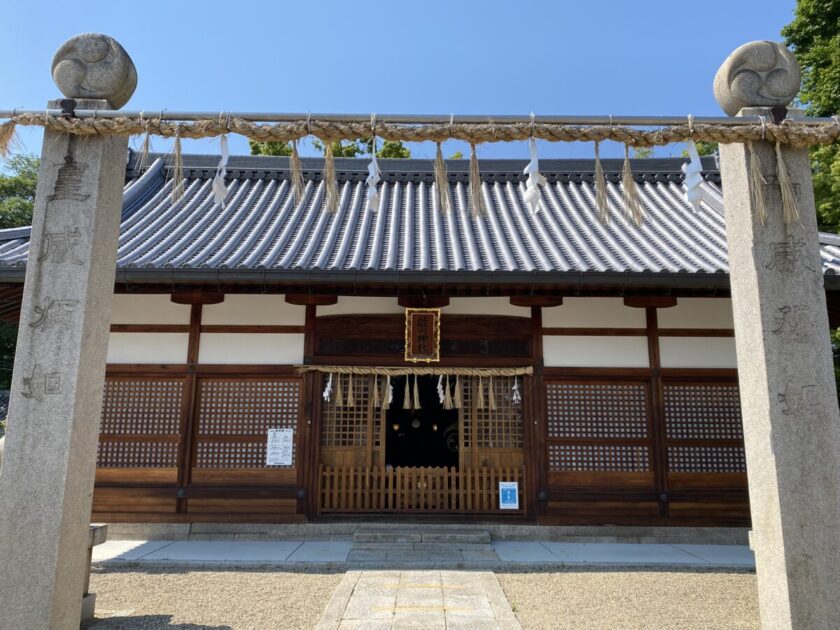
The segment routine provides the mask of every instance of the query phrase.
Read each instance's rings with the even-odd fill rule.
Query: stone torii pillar
[[[767,219],[762,226],[751,201],[749,176],[750,156],[747,144],[721,144],[720,153],[738,367],[762,628],[840,629],[840,415],[837,401],[808,150],[781,147],[793,187],[802,221],[785,225],[774,143],[759,140],[753,146],[761,164]],[[796,60],[786,48],[773,42],[752,42],[735,49],[715,76],[715,96],[728,115],[761,115],[772,121],[772,108],[787,107],[799,90],[800,74]]]
[[[6,449],[0,481],[0,629],[78,629],[85,578],[88,536],[116,260],[128,139],[120,136],[78,136],[45,130],[43,143],[12,384]],[[86,34],[69,39],[58,51],[53,61],[53,77],[61,91],[81,109],[117,109],[126,103],[136,87],[136,73],[131,59],[116,41],[104,35]]]

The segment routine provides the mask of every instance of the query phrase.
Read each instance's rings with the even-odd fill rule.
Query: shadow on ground
[[[106,618],[96,618],[81,626],[81,630],[108,630],[112,629],[129,630],[234,630],[228,625],[177,624],[172,624],[172,615],[139,615],[137,616],[117,616]]]

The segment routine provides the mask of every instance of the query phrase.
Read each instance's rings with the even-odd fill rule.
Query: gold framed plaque
[[[440,308],[407,308],[405,314],[405,361],[415,363],[422,362],[431,363],[440,361]]]

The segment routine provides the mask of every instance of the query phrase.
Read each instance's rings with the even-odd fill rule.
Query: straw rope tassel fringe
[[[749,177],[750,195],[756,219],[764,226],[767,216],[764,195],[764,187],[767,183],[762,173],[762,168],[760,160],[754,148],[754,143],[750,140],[747,144],[749,155]]]
[[[451,394],[450,389],[449,375],[446,375],[445,380],[445,389],[443,407],[446,410],[451,410],[453,407],[453,403]]]
[[[171,193],[171,198],[173,203],[177,202],[184,194],[184,185],[183,162],[181,142],[180,135],[176,135],[174,141],[172,157],[172,177],[173,185]]]
[[[290,158],[290,173],[291,183],[296,204],[300,204],[303,194],[304,184],[304,180],[300,158],[298,151],[298,140],[292,141],[292,152]]]
[[[479,376],[478,384],[477,389],[477,394],[476,409],[485,409],[484,398],[484,392],[483,381],[481,376]]]
[[[488,401],[490,410],[497,410],[495,395],[494,390],[494,381],[493,376],[490,376],[489,384],[488,389]]]
[[[482,189],[478,162],[475,144],[471,144],[469,170],[469,196],[472,216],[476,216],[483,215],[486,210],[482,195]]]
[[[609,223],[609,214],[610,210],[608,202],[606,183],[606,179],[600,159],[599,146],[599,142],[594,142],[595,168],[594,178],[595,190],[595,197],[598,219],[601,224],[606,225]]]
[[[447,174],[445,162],[442,155],[441,143],[437,142],[436,155],[434,163],[434,171],[435,185],[438,202],[439,211],[443,214],[447,214],[451,210],[449,195]]]
[[[144,172],[148,166],[149,156],[151,149],[151,134],[147,131],[144,135],[137,163],[137,168],[140,173]]]
[[[411,409],[411,396],[409,380],[410,380],[410,376],[407,375],[405,378],[404,399],[403,404],[403,409],[407,410]]]
[[[349,377],[347,397],[347,407],[354,407],[355,405],[354,389],[353,384],[353,376],[352,373]]]
[[[455,392],[454,399],[454,408],[458,409],[462,408],[463,404],[462,391],[462,387],[460,375],[456,376]]]
[[[335,403],[336,407],[340,407],[344,406],[343,394],[342,383],[342,375],[338,374],[337,377],[337,382],[335,398]]]
[[[796,201],[795,194],[791,180],[782,155],[781,146],[778,141],[775,147],[777,167],[777,173],[781,194],[783,209],[784,221],[787,226],[800,220],[800,214]]]
[[[632,173],[629,156],[629,145],[625,144],[624,161],[622,177],[622,190],[625,210],[633,220],[637,226],[641,226],[643,219],[642,209],[637,187]]]
[[[378,408],[380,403],[379,394],[379,390],[378,375],[374,375],[373,394],[373,399],[372,404],[373,408]]]
[[[413,397],[414,395],[413,402],[413,408],[416,410],[420,410],[421,408],[418,383],[418,377],[416,374],[414,380]]]
[[[16,136],[16,123],[12,120],[10,120],[0,125],[0,157],[5,158],[16,144],[15,138]]]
[[[334,159],[331,141],[324,140],[325,148],[325,160],[323,174],[324,184],[326,188],[326,197],[325,210],[332,215],[338,213],[338,188],[336,179]]]

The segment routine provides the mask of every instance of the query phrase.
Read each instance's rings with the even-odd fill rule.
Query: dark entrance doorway
[[[415,376],[392,378],[394,397],[386,417],[386,464],[393,467],[458,467],[459,462],[458,443],[458,410],[444,410],[437,390],[438,376],[416,376],[420,403],[420,409],[404,409],[406,379],[409,380],[410,407],[413,407]]]

